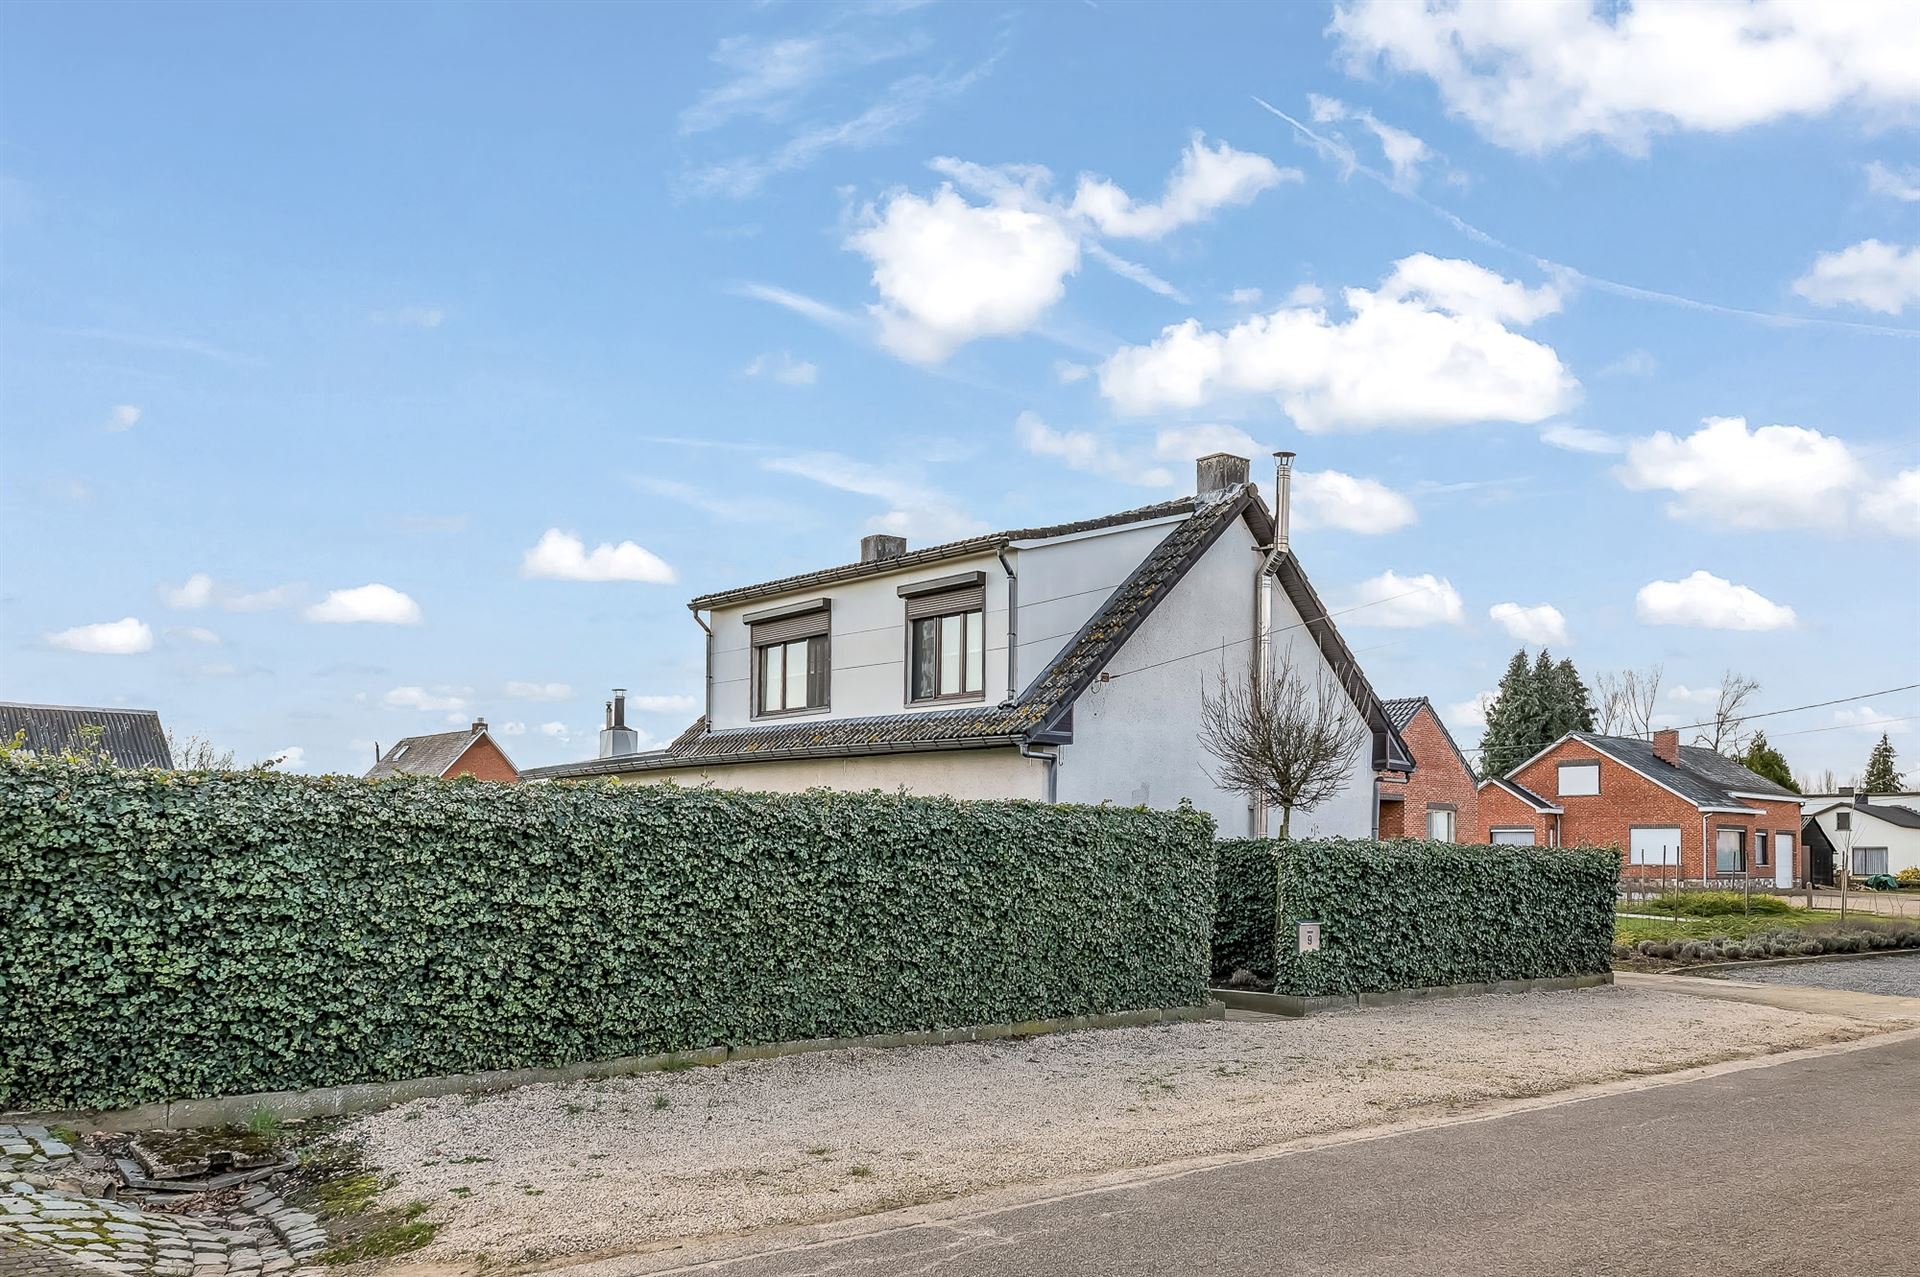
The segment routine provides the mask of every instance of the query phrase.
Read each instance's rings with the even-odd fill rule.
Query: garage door
[[[1630,863],[1650,865],[1675,865],[1679,863],[1680,831],[1678,827],[1660,828],[1634,828],[1630,834]]]
[[[1534,846],[1536,841],[1535,832],[1532,828],[1494,829],[1490,831],[1491,842],[1496,845]]]

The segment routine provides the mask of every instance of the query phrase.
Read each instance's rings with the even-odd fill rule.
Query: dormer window
[[[984,572],[973,572],[900,586],[897,592],[906,600],[908,700],[914,703],[982,698],[984,693]]]
[[[750,679],[754,718],[801,713],[828,708],[830,692],[830,601],[818,599],[747,614],[752,656]]]

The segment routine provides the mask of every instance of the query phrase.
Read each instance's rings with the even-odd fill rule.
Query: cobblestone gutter
[[[119,1274],[134,1277],[315,1277],[322,1270],[310,1262],[326,1244],[321,1228],[313,1216],[288,1205],[267,1188],[256,1185],[230,1195],[221,1210],[189,1214],[158,1209],[160,1195],[93,1195],[108,1189],[107,1159],[92,1157],[40,1126],[0,1126],[0,1277],[75,1277],[79,1274]]]

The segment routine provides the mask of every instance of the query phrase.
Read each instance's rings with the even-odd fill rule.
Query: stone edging
[[[1721,975],[1743,969],[1841,961],[1873,959],[1887,957],[1920,957],[1920,948],[1896,948],[1856,953],[1809,955],[1774,959],[1749,960],[1695,965],[1660,973],[1680,975]]]
[[[1435,986],[1338,996],[1307,997],[1219,988],[1212,989],[1213,996],[1230,1008],[1296,1017],[1363,1008],[1398,1006],[1417,1002],[1467,996],[1572,990],[1613,984],[1612,972],[1598,974]]]
[[[369,1112],[423,1098],[462,1093],[504,1090],[522,1086],[616,1077],[821,1051],[939,1045],[989,1041],[1076,1030],[1136,1027],[1224,1018],[1226,1008],[1217,1000],[1199,1006],[1156,1008],[1110,1013],[846,1038],[827,1038],[743,1046],[717,1046],[692,1051],[584,1062],[560,1067],[500,1070],[293,1091],[176,1100],[111,1111],[0,1112],[0,1121],[115,1131],[200,1128],[245,1123],[264,1108],[285,1119]]]

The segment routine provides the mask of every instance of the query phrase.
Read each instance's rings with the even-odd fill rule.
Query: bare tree
[[[1201,745],[1220,765],[1215,780],[1219,787],[1280,808],[1280,838],[1288,838],[1293,811],[1310,811],[1342,791],[1353,780],[1358,753],[1369,737],[1364,723],[1354,712],[1344,689],[1323,677],[1305,678],[1283,659],[1265,681],[1251,675],[1237,681],[1221,670],[1217,696],[1202,690]]]
[[[1663,676],[1662,666],[1656,664],[1643,671],[1628,670],[1603,673],[1594,680],[1598,702],[1596,713],[1598,731],[1604,735],[1650,735],[1653,729],[1655,707]]]
[[[1745,703],[1761,688],[1758,681],[1727,670],[1722,678],[1711,721],[1695,738],[1696,742],[1723,754],[1733,755],[1740,752],[1747,734],[1742,729],[1741,718]]]

